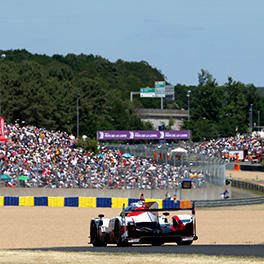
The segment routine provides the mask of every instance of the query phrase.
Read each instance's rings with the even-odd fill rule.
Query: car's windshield
[[[125,211],[129,211],[134,210],[139,207],[133,206],[129,206],[125,208]]]
[[[190,221],[191,219],[184,219],[180,221],[183,223],[191,222]]]

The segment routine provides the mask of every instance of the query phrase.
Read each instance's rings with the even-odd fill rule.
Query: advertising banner
[[[0,142],[6,142],[8,140],[5,136],[5,123],[4,118],[0,116]]]
[[[238,160],[244,160],[244,151],[242,150],[230,150],[229,153],[229,157],[234,157],[235,160],[236,158],[237,153],[238,155]]]
[[[125,131],[119,130],[121,131],[98,131],[97,134],[97,139],[100,140],[136,140],[140,139],[151,140],[157,140],[176,139],[190,139],[190,131],[188,130],[166,130],[162,131],[152,130],[137,130]]]

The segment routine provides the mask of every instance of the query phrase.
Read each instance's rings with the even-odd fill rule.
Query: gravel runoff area
[[[15,248],[30,248],[68,246],[87,246],[89,234],[89,219],[96,216],[100,213],[104,213],[106,217],[112,217],[120,214],[120,209],[80,208],[63,208],[41,207],[0,207],[0,232],[1,236],[0,243],[0,249]],[[264,244],[264,204],[260,205],[204,209],[197,209],[197,233],[199,238],[194,244]]]
[[[242,171],[226,170],[226,175],[227,177],[231,176],[236,179],[239,178],[244,181],[247,181],[247,180],[244,179],[248,179],[249,182],[253,182],[252,183],[264,185],[264,183],[259,180],[264,180],[264,172],[254,171]],[[252,181],[253,178],[256,181]]]
[[[35,207],[0,207],[0,232],[1,236],[0,243],[0,249],[15,248],[30,248],[72,246],[87,246],[89,239],[89,220],[101,213],[105,214],[105,217],[113,217],[120,214],[120,209],[101,208],[71,208]],[[259,205],[202,209],[197,208],[197,232],[199,239],[193,243],[199,245],[210,244],[264,244],[264,204]],[[237,172],[231,171],[232,175],[238,177],[254,177],[257,175],[264,178],[264,173],[254,172]],[[232,192],[238,196],[232,198],[256,196],[250,192],[234,187]],[[226,175],[229,175],[229,170]]]

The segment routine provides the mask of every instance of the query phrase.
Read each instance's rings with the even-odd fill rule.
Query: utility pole
[[[190,96],[191,90],[188,90],[187,94],[188,104],[188,121],[190,121]]]
[[[79,137],[79,106],[80,94],[77,94],[76,106],[77,114],[77,141]]]
[[[260,111],[259,110],[257,111],[258,115],[258,131],[260,131]]]
[[[250,120],[249,125],[249,132],[252,133],[253,127],[252,129],[253,115],[253,104],[250,104],[249,117]]]
[[[140,95],[140,92],[130,92],[130,101],[133,102],[133,96],[136,95]]]

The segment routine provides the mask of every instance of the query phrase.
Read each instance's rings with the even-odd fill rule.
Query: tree
[[[95,138],[97,130],[130,130],[153,129],[150,123],[143,123],[137,115],[135,111],[137,107],[154,108],[160,108],[160,100],[148,98],[143,100],[136,96],[132,105],[130,101],[130,91],[137,91],[142,87],[153,86],[154,81],[167,79],[160,71],[152,67],[146,61],[136,62],[127,62],[120,60],[113,63],[99,56],[80,54],[81,55],[70,54],[63,56],[57,54],[51,57],[44,55],[32,54],[25,50],[12,50],[4,52],[8,55],[5,60],[0,63],[0,91],[1,113],[8,122],[13,122],[18,119],[30,124],[53,130],[61,130],[76,134],[76,95],[81,94],[79,107],[80,125],[80,135],[86,134],[90,139]],[[198,76],[199,86],[190,86],[178,84],[175,87],[175,101],[164,103],[168,109],[187,109],[187,91],[191,90],[190,104],[191,108],[191,122],[184,122],[184,128],[190,129],[194,139],[199,140],[216,137],[234,135],[236,128],[242,133],[246,132],[248,128],[248,116],[250,105],[253,104],[253,122],[257,122],[257,110],[264,114],[264,96],[251,84],[246,85],[238,81],[233,81],[231,76],[223,86],[219,86],[211,74],[207,71],[202,69]]]
[[[217,83],[215,79],[207,70],[201,69],[201,73],[198,73],[198,78],[199,86],[203,86],[207,85],[215,87],[217,86]]]

